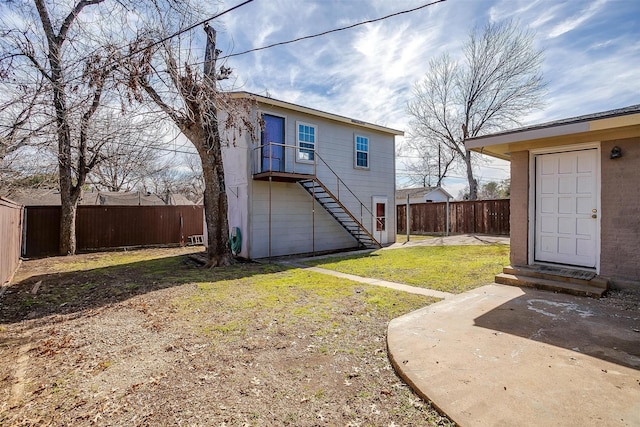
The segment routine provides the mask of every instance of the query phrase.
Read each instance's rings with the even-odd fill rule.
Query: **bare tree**
[[[186,61],[183,66],[179,66],[178,56],[184,51],[178,41],[173,44],[167,41],[161,44],[161,49],[155,51],[149,48],[130,62],[129,85],[137,100],[143,101],[143,94],[152,101],[171,119],[197,150],[201,161],[204,180],[204,207],[207,226],[209,267],[228,265],[232,259],[229,242],[229,234],[227,214],[228,206],[222,157],[223,142],[219,124],[219,113],[223,113],[225,117],[224,126],[241,132],[245,130],[254,133],[256,129],[256,119],[252,115],[252,107],[245,102],[239,102],[219,91],[217,86],[218,82],[229,77],[231,70],[224,66],[218,68],[216,62],[220,51],[216,49],[216,31],[205,23],[206,45],[203,72],[200,73]],[[154,67],[154,54],[162,56],[165,73],[157,73],[158,67]]]
[[[445,147],[465,166],[470,199],[476,199],[478,194],[478,183],[474,176],[472,154],[464,145],[466,139],[520,124],[520,118],[532,111],[541,107],[545,85],[541,70],[543,54],[533,46],[534,36],[532,32],[521,29],[512,21],[502,23],[489,23],[480,31],[473,31],[464,47],[464,60],[459,63],[446,54],[432,60],[425,78],[414,85],[414,98],[408,105],[407,110],[412,119],[413,134],[432,147],[439,145]]]
[[[164,163],[164,167],[159,168],[158,170],[148,174],[138,187],[140,191],[162,194],[171,193],[184,195],[186,198],[195,203],[202,203],[205,186],[202,170],[201,161],[197,155],[188,155],[179,161],[179,165],[168,162]]]
[[[32,116],[41,116],[42,97],[45,91],[45,84],[41,76],[36,76],[36,81],[31,85],[15,84],[10,77],[11,70],[5,70],[4,78],[0,78],[0,88],[4,102],[0,107],[0,162],[17,150],[36,141],[50,129],[51,122],[45,118],[43,123],[32,120]],[[0,70],[0,76],[4,71]]]
[[[410,159],[403,162],[405,169],[409,174],[408,179],[411,184],[426,187],[441,187],[443,181],[454,168],[456,158],[451,151],[443,147],[442,144],[430,144],[427,140],[410,136],[407,140],[403,151]]]
[[[95,136],[94,140],[102,142],[100,160],[91,171],[86,182],[99,190],[116,191],[130,191],[143,185],[144,180],[167,168],[167,164],[161,160],[168,154],[162,150],[167,132],[166,127],[161,124],[155,115],[132,114],[130,111],[125,114],[119,111],[105,110],[92,121],[91,132]]]
[[[23,15],[17,20],[22,27],[19,31],[7,31],[3,45],[4,51],[0,58],[5,77],[20,87],[32,88],[33,99],[39,99],[38,94],[46,95],[49,99],[45,104],[31,104],[16,122],[29,133],[33,128],[26,127],[26,121],[43,126],[51,122],[57,145],[57,156],[61,201],[60,254],[74,254],[76,249],[75,224],[77,205],[88,173],[99,161],[100,143],[94,145],[89,130],[92,119],[103,102],[112,68],[107,66],[114,52],[104,40],[97,42],[92,38],[93,32],[84,31],[80,17],[86,9],[97,7],[106,0],[81,0],[71,3],[34,0],[31,7],[25,2],[18,5]],[[41,106],[40,117],[36,118],[35,105]],[[40,86],[34,85],[35,81],[47,82]],[[3,26],[12,24],[2,21]],[[47,92],[39,92],[43,87]]]

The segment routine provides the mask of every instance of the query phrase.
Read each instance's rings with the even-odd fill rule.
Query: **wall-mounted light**
[[[611,159],[617,159],[621,157],[622,157],[622,151],[620,147],[618,146],[614,146],[611,151],[610,158]]]

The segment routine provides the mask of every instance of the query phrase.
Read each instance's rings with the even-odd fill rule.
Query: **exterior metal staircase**
[[[334,195],[317,177],[311,177],[307,179],[299,180],[298,182],[327,212],[357,241],[361,247],[368,248],[382,247],[382,245],[352,213],[352,212],[343,205],[338,196]],[[361,214],[361,219],[365,213],[370,217],[371,213],[360,201]]]
[[[283,182],[296,182],[318,202],[358,243],[361,248],[379,248],[383,245],[374,236],[378,219],[338,175],[332,167],[314,150],[307,150],[312,152],[311,162],[305,163],[300,163],[294,161],[287,163],[282,159],[289,158],[295,158],[299,149],[298,146],[272,142],[253,148],[253,179]],[[371,232],[367,227],[363,224],[371,225]],[[279,156],[275,162],[274,152]],[[324,185],[331,181],[333,185]],[[320,180],[320,175],[325,183]]]

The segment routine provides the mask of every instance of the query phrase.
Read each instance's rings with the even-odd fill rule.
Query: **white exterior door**
[[[596,258],[598,251],[599,222],[597,218],[599,214],[597,193],[599,176],[598,169],[598,149],[588,149],[586,150],[536,155],[535,163],[535,261],[548,262],[586,267],[596,267]]]

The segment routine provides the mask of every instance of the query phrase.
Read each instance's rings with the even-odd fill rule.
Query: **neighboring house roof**
[[[432,198],[430,197],[438,193],[446,198],[454,198],[448,192],[441,187],[420,187],[414,188],[400,189],[396,190],[396,201],[401,204],[406,202],[407,195],[412,199],[419,198],[423,200],[423,201]]]
[[[84,192],[79,201],[79,205],[100,205],[123,206],[136,206],[140,205],[147,206],[182,205],[193,205],[193,203],[181,195],[173,194],[160,195],[138,192]],[[10,197],[17,202],[25,206],[58,206],[61,204],[60,193],[58,190],[45,189],[19,189],[12,192]]]
[[[60,193],[58,190],[48,189],[14,189],[7,196],[16,202],[25,206],[53,206],[60,205]]]
[[[399,136],[405,135],[403,131],[390,128],[346,117],[291,103],[247,92],[233,92],[231,95],[237,98],[247,98],[254,99],[261,104],[270,105],[317,116],[336,121],[368,129]]]
[[[537,140],[542,143],[553,139],[556,146],[559,142],[576,143],[576,135],[583,135],[585,140],[596,140],[604,132],[617,131],[623,138],[630,127],[640,126],[640,104],[617,109],[564,119],[492,134],[468,139],[465,143],[466,148],[497,157],[509,160],[511,149],[509,145]]]

